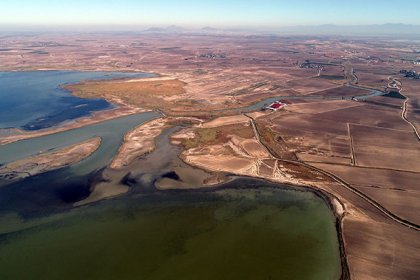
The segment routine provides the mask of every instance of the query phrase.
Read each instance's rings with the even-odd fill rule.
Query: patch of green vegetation
[[[185,149],[190,149],[194,148],[198,146],[198,140],[194,138],[195,139],[187,139],[182,142],[184,143],[182,143]]]
[[[200,104],[200,102],[196,100],[190,99],[182,99],[175,101],[175,104],[181,106],[191,106],[195,105]]]
[[[322,75],[318,77],[320,78],[330,80],[343,80],[345,77],[341,75]]]
[[[195,138],[184,140],[183,144],[186,149],[189,149],[204,145],[220,143],[224,143],[228,141],[227,136],[230,135],[234,135],[238,136],[242,138],[254,138],[254,132],[250,126],[238,125],[228,125],[215,128],[200,128],[196,129],[195,133],[197,134]]]
[[[215,140],[217,136],[217,130],[214,128],[200,128],[196,131],[199,136],[201,142],[210,142]]]
[[[252,138],[255,136],[254,133],[253,129],[249,126],[245,126],[241,125],[240,126],[236,125],[232,125],[230,126],[226,126],[225,128],[228,133],[231,134],[244,138]]]
[[[204,144],[209,144],[213,142],[217,139],[218,133],[218,132],[216,128],[199,128],[195,130],[196,136],[197,137],[190,139],[188,139],[183,142],[184,148],[189,149],[194,148]]]
[[[201,75],[206,74],[209,72],[203,69],[196,69],[198,70],[194,71],[194,74]]]
[[[262,143],[263,142],[268,148],[269,146],[270,151],[276,155],[276,157],[280,158],[296,160],[296,156],[293,152],[289,152],[289,148],[288,148],[286,143],[283,139],[280,134],[276,132],[264,125],[258,124],[257,125],[258,129],[260,133]]]
[[[180,49],[180,47],[162,47],[164,48],[160,48],[160,50],[165,51],[169,51],[176,50]]]

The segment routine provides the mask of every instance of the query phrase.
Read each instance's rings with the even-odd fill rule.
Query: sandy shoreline
[[[4,145],[12,143],[17,141],[53,134],[69,130],[78,128],[89,125],[98,123],[116,118],[122,117],[139,113],[146,112],[146,110],[125,105],[120,102],[115,102],[114,100],[113,104],[119,105],[115,108],[94,112],[89,116],[78,118],[53,127],[35,131],[26,131],[18,129],[1,129],[5,132],[3,136],[0,136],[0,145]],[[11,135],[6,135],[10,133],[11,131]]]
[[[142,82],[159,81],[163,81],[176,80],[176,78],[174,77],[162,76],[164,77],[160,77],[144,78],[139,78],[135,79],[123,80],[125,83]]]
[[[119,148],[117,153],[114,157],[110,165],[111,168],[116,169],[120,169],[128,165],[135,159],[145,154],[153,151],[155,147],[154,139],[168,126],[168,120],[163,118],[159,118],[145,123],[139,126],[134,128],[128,132],[124,135],[124,139]]]
[[[21,140],[33,138],[61,132],[113,119],[134,114],[145,112],[149,110],[130,105],[115,96],[114,98],[106,98],[105,100],[115,107],[107,109],[92,112],[88,115],[66,121],[54,126],[47,128],[34,131],[29,131],[18,128],[10,128],[0,129],[0,145],[4,145]],[[127,82],[133,81],[162,80],[170,80],[170,77],[154,77],[150,78],[143,78],[127,80],[123,78],[115,78],[118,80],[124,80]],[[91,70],[67,69],[66,70],[85,72],[98,71],[113,72],[116,70]],[[74,92],[65,88],[71,85],[60,85],[58,86],[64,90],[69,91],[72,96],[75,96]],[[64,69],[47,69],[41,68],[34,71],[61,71]],[[126,71],[132,73],[148,73],[150,72],[136,71]],[[109,81],[114,79],[106,79],[101,81]],[[16,70],[16,72],[20,72],[20,70]],[[30,72],[34,70],[26,70]],[[156,75],[154,73],[149,74]]]
[[[124,139],[116,155],[109,166],[113,169],[120,169],[128,165],[137,158],[138,158],[155,150],[155,139],[167,128],[174,125],[176,123],[188,121],[200,123],[203,121],[197,118],[181,117],[162,117],[157,119],[149,121],[138,126],[129,131],[124,135]]]
[[[93,154],[99,147],[102,141],[100,137],[96,137],[91,139],[62,148],[38,154],[0,166],[0,179],[12,180],[21,179],[54,170],[77,163]]]

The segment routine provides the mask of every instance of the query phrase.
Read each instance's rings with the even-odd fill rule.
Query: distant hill
[[[216,32],[220,31],[220,29],[208,26],[201,28],[202,31],[211,32]]]
[[[143,31],[143,32],[150,33],[183,33],[188,31],[188,29],[179,26],[173,25],[171,25],[167,27],[151,27]]]
[[[411,25],[399,23],[386,23],[388,24],[376,25],[337,25],[331,24],[308,26],[292,26],[265,28],[221,28],[205,27],[199,30],[200,32],[209,33],[245,33],[243,32],[265,34],[267,33],[279,35],[350,35],[383,36],[387,35],[406,36],[420,36],[420,25]]]
[[[327,35],[420,35],[420,25],[411,25],[399,23],[386,23],[388,24],[376,25],[337,25],[331,24],[312,26],[297,26],[283,27],[276,29],[277,32],[287,34],[299,34],[306,35],[310,34]]]
[[[82,32],[131,32],[142,33],[175,34],[192,33],[199,34],[230,35],[285,35],[289,36],[298,35],[321,35],[376,36],[411,37],[420,38],[420,25],[413,25],[398,23],[389,23],[378,25],[337,25],[331,24],[304,26],[262,27],[216,27],[208,26],[201,28],[185,28],[181,26],[174,25],[164,26],[153,26],[148,28],[143,26],[129,25],[125,26],[121,25],[115,26],[110,25],[104,26],[49,26],[17,25],[0,25],[0,32],[4,34],[12,34],[18,32],[23,32],[42,33],[51,31]]]

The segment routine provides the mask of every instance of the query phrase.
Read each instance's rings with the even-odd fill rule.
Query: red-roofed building
[[[269,105],[270,106],[265,107],[265,109],[270,109],[268,110],[276,111],[281,109],[287,105],[287,104],[280,101],[276,101]]]

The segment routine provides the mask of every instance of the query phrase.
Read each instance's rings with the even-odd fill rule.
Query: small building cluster
[[[287,104],[281,101],[276,101],[274,102],[269,105],[264,107],[265,110],[277,111],[285,107],[286,105],[287,107]]]
[[[407,78],[414,79],[420,79],[420,74],[413,70],[402,70],[401,69],[400,74]]]
[[[385,61],[380,58],[381,57],[374,56],[367,56],[366,60],[367,60],[374,63],[384,62]]]
[[[201,54],[197,57],[202,58],[214,59],[218,58],[225,59],[227,57],[225,53],[207,53],[205,54]]]
[[[298,66],[301,68],[306,69],[318,69],[322,71],[326,70],[325,69],[325,68],[322,64],[309,62],[310,61],[306,61]]]

